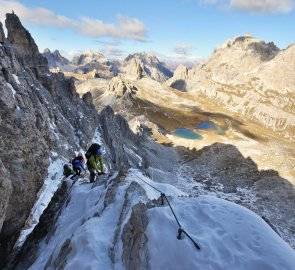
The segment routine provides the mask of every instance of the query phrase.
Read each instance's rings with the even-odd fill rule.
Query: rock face
[[[147,209],[146,204],[140,203],[133,206],[131,216],[129,222],[125,225],[122,237],[123,245],[124,249],[123,250],[123,260],[127,268],[127,269],[134,270],[139,269],[141,270],[148,269],[148,253],[146,248],[144,248],[148,240],[146,234],[145,236],[145,231],[148,223],[147,212],[146,214]]]
[[[46,58],[42,56],[39,52],[38,48],[35,42],[28,31],[23,27],[18,17],[14,14],[7,14],[7,18],[5,22],[6,27],[8,32],[7,38],[9,42],[13,44],[14,48],[16,48],[27,66],[34,70],[35,73],[41,72],[42,73],[48,71],[48,64]]]
[[[143,77],[151,78],[157,81],[162,82],[166,81],[168,78],[172,77],[173,73],[162,63],[158,60],[156,56],[150,55],[146,53],[136,53],[126,57],[123,62],[121,72],[124,77],[132,79],[137,80]]]
[[[290,46],[285,50],[280,51],[273,43],[266,43],[253,37],[245,36],[232,39],[226,42],[219,48],[214,53],[207,61],[192,68],[188,73],[186,78],[182,74],[177,72],[173,78],[167,82],[169,85],[178,89],[185,90],[197,96],[201,95],[206,97],[211,101],[225,108],[260,122],[264,125],[278,132],[285,137],[295,140],[294,134],[295,122],[295,109],[294,105],[295,97],[294,65],[295,61],[294,46]]]
[[[5,40],[5,36],[2,23],[0,21],[0,44],[4,44]]]
[[[49,49],[45,49],[43,53],[41,54],[46,58],[48,62],[49,68],[61,68],[61,69],[65,66],[69,64],[70,62],[69,60],[62,56],[58,50],[54,50],[52,53]]]
[[[80,55],[74,57],[72,61],[72,64],[77,66],[81,66],[92,63],[99,63],[104,64],[107,60],[104,55],[100,54],[100,53],[89,50],[90,51],[86,51]]]
[[[1,230],[0,237],[0,268],[4,264],[35,202],[37,194],[42,186],[47,173],[47,169],[50,162],[51,151],[68,158],[72,156],[74,151],[86,146],[93,136],[97,121],[97,116],[94,107],[86,104],[79,97],[75,90],[74,81],[65,79],[63,75],[57,75],[49,73],[46,59],[40,54],[34,41],[27,30],[25,30],[15,14],[7,14],[6,24],[8,31],[8,45],[0,46],[0,87],[1,91],[0,102],[0,128],[1,132],[0,143],[0,168],[1,172],[0,195],[0,209],[1,213],[0,226]],[[80,118],[82,113],[84,117]]]
[[[136,59],[131,59],[128,64],[124,69],[124,77],[134,80],[139,80],[144,77],[143,72],[143,67],[142,63],[141,63]]]
[[[171,86],[171,87],[182,91],[186,91],[186,81],[188,77],[188,71],[187,67],[183,65],[179,65],[175,71],[174,70],[173,78],[169,79],[166,83],[167,84]],[[176,78],[178,79],[175,79]]]
[[[90,51],[86,51],[80,55],[74,57],[72,61],[70,66],[70,70],[75,73],[82,74],[87,74],[89,78],[102,78],[109,79],[113,77],[117,74],[113,67],[110,63],[106,58],[105,56],[97,52]]]

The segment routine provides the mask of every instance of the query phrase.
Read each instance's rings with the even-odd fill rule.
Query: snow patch
[[[128,147],[123,146],[124,150],[131,155],[135,157],[138,161],[139,166],[142,166],[142,161],[143,161],[141,157],[135,153],[132,149],[126,148]]]
[[[180,223],[186,231],[201,247],[200,252],[195,248],[190,240],[184,234],[182,241],[176,238],[178,227],[168,207],[161,207],[149,209],[148,212],[149,221],[147,229],[148,245],[150,257],[150,265],[151,269],[237,269],[241,270],[245,269],[295,269],[294,250],[285,242],[257,215],[243,207],[227,201],[208,196],[201,196],[197,198],[179,198],[172,201],[174,211],[180,219]]]
[[[15,98],[16,92],[12,85],[10,83],[6,83],[9,88],[11,89],[14,100]]]
[[[32,210],[29,218],[30,220],[30,224],[29,228],[25,229],[22,231],[17,243],[18,247],[22,245],[27,237],[38,223],[41,215],[46,208],[64,176],[63,175],[63,165],[65,161],[64,159],[58,159],[55,161],[50,160],[50,164],[48,169],[48,173],[47,177],[44,182],[43,186],[39,192],[39,197],[34,206]],[[56,152],[52,152],[51,155],[55,157]]]
[[[11,75],[13,76],[15,81],[16,81],[16,83],[20,85],[21,84],[17,75],[13,74]]]
[[[128,177],[125,179],[128,181],[134,181],[136,182],[143,187],[147,195],[150,200],[157,199],[161,196],[160,192],[151,187],[152,186],[156,188],[167,195],[168,196],[187,196],[188,194],[181,191],[173,186],[173,185],[155,182],[153,181],[149,178],[143,175],[141,171],[136,169],[131,169],[130,168]]]

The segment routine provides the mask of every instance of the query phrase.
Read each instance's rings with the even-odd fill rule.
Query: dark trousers
[[[80,175],[82,170],[80,169],[82,168],[74,168],[73,171],[74,169],[75,173],[71,178],[71,179],[75,179],[73,178],[78,175],[79,176]]]
[[[88,169],[90,173],[90,183],[93,183],[94,182],[96,178],[96,174],[94,169],[92,168],[88,168]]]

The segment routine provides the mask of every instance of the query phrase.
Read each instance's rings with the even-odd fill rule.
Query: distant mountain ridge
[[[144,77],[153,79],[160,82],[163,82],[173,76],[173,72],[155,56],[144,52],[140,53],[131,54],[123,60],[108,60],[103,54],[94,51],[88,50],[78,55],[74,56],[71,62],[61,56],[57,49],[52,54],[49,49],[46,49],[43,54],[47,58],[50,68],[59,68],[63,72],[72,72],[69,74],[75,76],[75,73],[80,74],[89,74],[88,78],[101,78],[110,79],[115,76],[120,75],[127,78],[136,80]]]
[[[52,53],[47,47],[43,52],[42,54],[47,58],[48,64],[50,68],[61,68],[64,66],[68,65],[70,62],[67,58],[63,57],[58,50],[54,50]]]
[[[169,78],[173,76],[173,72],[163,63],[159,61],[159,60],[156,56],[143,52],[141,53],[137,53],[128,55],[124,60],[122,65],[123,67],[121,71],[124,74],[128,77],[134,79],[139,79],[143,77],[150,78],[160,82],[164,82]]]

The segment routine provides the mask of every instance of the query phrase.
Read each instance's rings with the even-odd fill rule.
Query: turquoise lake
[[[215,122],[207,121],[206,121],[201,123],[194,127],[197,129],[208,130],[215,130],[217,134],[221,135],[225,135],[225,132],[229,129],[225,127],[221,127],[214,123]]]
[[[202,135],[199,134],[189,129],[185,128],[178,128],[176,129],[175,129],[173,133],[174,135],[179,137],[193,140],[197,139],[201,139],[203,138]]]
[[[214,123],[210,121],[205,121],[207,122],[203,122],[196,126],[195,128],[202,129],[216,129],[216,127],[215,123]]]

